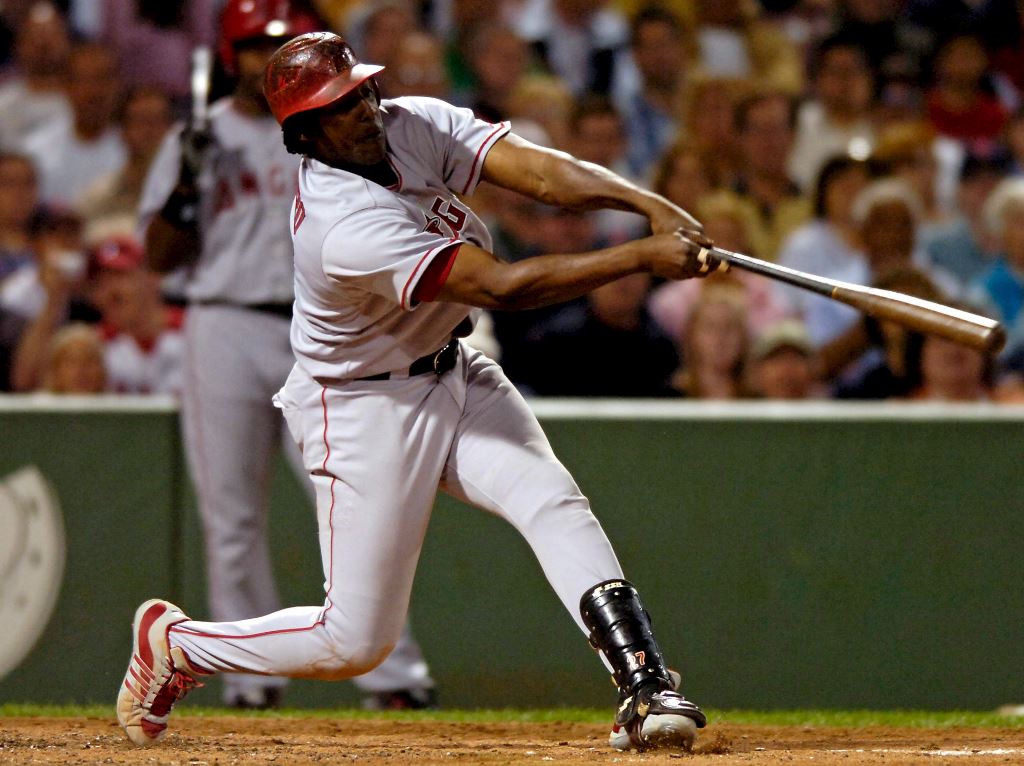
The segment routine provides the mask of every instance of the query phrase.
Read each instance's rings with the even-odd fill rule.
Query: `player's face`
[[[313,140],[317,157],[334,166],[372,166],[383,161],[386,156],[386,142],[382,116],[375,90],[369,82],[364,82],[359,88],[342,98],[319,110],[320,135]]]

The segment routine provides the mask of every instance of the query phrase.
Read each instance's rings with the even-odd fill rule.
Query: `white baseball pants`
[[[493,361],[463,344],[457,366],[439,379],[432,375],[382,381],[353,381],[323,386],[295,367],[277,399],[295,439],[301,442],[305,465],[315,486],[326,594],[324,605],[289,608],[254,619],[218,623],[189,621],[174,626],[169,633],[171,645],[182,648],[197,669],[213,672],[235,671],[330,680],[349,678],[373,669],[391,651],[402,631],[420,551],[438,487],[511,522],[531,546],[555,592],[584,633],[577,602],[588,587],[623,574],[601,526],[567,470],[556,459],[536,419],[525,402]]]
[[[283,430],[280,414],[270,402],[295,363],[289,340],[289,319],[239,307],[213,305],[189,307],[186,324],[186,384],[181,401],[186,454],[203,524],[209,610],[215,621],[233,621],[277,611],[280,604],[273,577],[267,535],[267,501],[274,454],[281,448],[304,488],[313,493],[296,443]],[[366,692],[432,688],[434,684],[420,649],[407,628],[402,634],[393,654],[374,671],[353,681]],[[284,685],[285,679],[239,674],[226,675],[224,695],[227,702],[256,688]]]

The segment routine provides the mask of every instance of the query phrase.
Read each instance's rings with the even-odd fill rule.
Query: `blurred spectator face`
[[[921,365],[922,387],[929,398],[947,401],[972,401],[984,398],[987,388],[985,381],[986,360],[981,352],[956,343],[929,335],[924,341],[921,353]]]
[[[260,109],[269,113],[270,109],[263,91],[264,72],[269,61],[280,45],[280,40],[273,38],[266,38],[243,42],[235,45],[237,76],[235,93]]]
[[[695,150],[685,150],[677,153],[671,160],[671,166],[665,179],[663,193],[668,199],[686,210],[696,210],[700,197],[709,191],[711,187],[710,181],[702,160]]]
[[[440,42],[432,35],[421,32],[412,32],[403,39],[395,52],[391,66],[381,73],[382,86],[389,97],[396,97],[418,95],[444,99],[449,93],[449,82],[443,58],[443,50]]]
[[[825,205],[826,219],[830,222],[837,225],[846,225],[850,223],[852,202],[855,198],[869,182],[867,171],[863,166],[857,165],[846,168],[832,176],[825,191]]]
[[[894,164],[893,169],[894,174],[908,183],[922,200],[931,201],[935,196],[936,177],[939,167],[932,150],[931,146],[921,147],[903,161]]]
[[[701,221],[704,225],[706,235],[718,246],[731,251],[746,253],[750,251],[749,242],[743,221],[735,216],[720,212],[709,216],[701,216]]]
[[[458,30],[465,30],[488,21],[493,21],[495,15],[494,0],[453,0],[451,12],[454,25]]]
[[[719,147],[732,144],[735,140],[735,107],[737,100],[738,83],[734,80],[712,80],[702,84],[692,103],[688,122],[695,141],[702,147]]]
[[[871,99],[872,80],[865,55],[857,47],[837,46],[826,52],[822,58],[817,74],[816,89],[818,97],[828,112],[850,118],[866,115]]]
[[[362,48],[358,55],[361,61],[388,66],[392,64],[399,42],[407,35],[416,29],[416,20],[411,10],[403,5],[396,4],[387,6],[370,15],[365,24]]]
[[[784,97],[778,96],[763,99],[748,107],[744,124],[740,127],[739,140],[746,164],[754,170],[767,175],[785,175],[789,156],[793,145],[794,133],[789,102]]]
[[[22,23],[16,43],[15,54],[20,71],[26,76],[40,76],[51,75],[64,69],[67,63],[70,50],[70,43],[66,23],[62,15],[49,3],[41,2],[34,4]]]
[[[952,40],[943,47],[936,62],[936,73],[940,82],[951,87],[970,89],[976,88],[988,67],[988,57],[980,42],[973,37],[959,37]]]
[[[696,308],[688,325],[689,335],[685,358],[695,360],[697,365],[720,374],[724,373],[733,374],[739,371],[746,348],[746,329],[744,315],[736,302],[730,299],[724,299],[717,297],[703,298]]]
[[[160,306],[158,277],[140,268],[129,270],[103,269],[97,274],[94,285],[93,299],[105,322],[119,332],[131,333],[144,326],[152,311]]]
[[[843,9],[850,17],[864,24],[876,24],[891,18],[895,16],[901,4],[895,0],[845,0],[842,3]]]
[[[104,391],[106,384],[106,375],[102,344],[97,334],[91,327],[80,325],[70,325],[57,333],[52,341],[48,363],[48,367],[44,373],[45,389],[53,393],[64,394],[96,394]]]
[[[579,158],[606,167],[611,167],[621,160],[626,150],[626,139],[623,129],[622,122],[615,112],[596,112],[581,116],[577,122],[572,137],[574,155]]]
[[[700,20],[702,24],[722,26],[733,26],[740,25],[744,20],[743,4],[738,0],[698,0],[697,7]]]
[[[565,22],[572,24],[583,24],[602,6],[606,4],[605,0],[555,0],[555,9]]]
[[[112,122],[121,94],[121,86],[115,56],[109,49],[97,44],[84,44],[73,51],[70,59],[68,97],[75,115],[76,124],[88,132],[101,132]]]
[[[38,204],[38,193],[36,173],[33,164],[27,158],[15,155],[0,155],[0,227],[4,230],[26,230],[30,219]]]
[[[536,236],[544,252],[555,253],[570,253],[585,252],[594,248],[597,237],[593,222],[585,213],[556,208],[545,208],[535,217],[534,224],[537,232]]]
[[[890,200],[877,203],[872,207],[865,220],[861,232],[862,240],[873,270],[877,273],[881,270],[909,263],[915,240],[915,222],[913,213],[902,200]]]
[[[751,373],[753,386],[756,393],[766,399],[789,400],[801,400],[811,396],[815,383],[810,355],[803,349],[790,346],[782,346],[772,351],[764,357],[754,362]]]
[[[1015,201],[1007,205],[1002,216],[1003,226],[1001,238],[1004,251],[1008,260],[1019,269],[1024,269],[1024,201]]]
[[[506,96],[511,93],[525,73],[528,60],[527,44],[510,29],[498,25],[490,24],[484,26],[474,35],[470,48],[469,64],[477,81],[479,89],[485,93]]]
[[[172,122],[172,114],[169,98],[159,90],[147,89],[135,93],[126,104],[122,122],[122,137],[131,155],[139,157],[149,158],[155,154]]]
[[[651,280],[647,273],[636,273],[594,289],[588,297],[593,314],[604,324],[610,327],[622,329],[630,329],[637,326],[641,311],[650,288]]]
[[[633,58],[646,84],[657,89],[674,89],[685,67],[683,44],[679,32],[668,22],[657,20],[649,20],[636,28],[632,50]]]

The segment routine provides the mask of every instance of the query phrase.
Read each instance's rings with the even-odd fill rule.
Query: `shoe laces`
[[[157,694],[150,708],[151,714],[158,717],[166,716],[174,704],[185,696],[191,689],[204,686],[203,684],[191,676],[174,668],[168,657],[167,661],[170,668],[170,677]]]

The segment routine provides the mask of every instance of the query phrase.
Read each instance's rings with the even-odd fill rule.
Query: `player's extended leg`
[[[407,621],[393,650],[381,664],[369,672],[352,679],[353,683],[368,695],[364,701],[365,706],[383,709],[398,707],[428,707],[436,705],[435,684],[422,651],[414,637]],[[301,451],[286,429],[282,429],[284,436],[282,440],[282,450],[301,486],[307,491],[312,505],[316,502],[312,483],[303,462]]]
[[[272,572],[267,531],[267,494],[271,469],[281,431],[280,415],[271,405],[261,369],[268,351],[262,342],[282,319],[232,307],[191,307],[187,323],[186,383],[182,399],[185,448],[203,525],[209,610],[213,621],[232,621],[269,613],[281,608]],[[284,680],[235,674],[225,677],[224,700],[228,705],[261,706],[284,685]]]
[[[283,403],[290,426],[302,432],[304,463],[314,476],[321,552],[326,576],[326,600],[322,606],[285,609],[260,618],[223,623],[194,622],[166,601],[147,602],[136,614],[135,650],[118,703],[119,719],[133,741],[145,745],[156,741],[167,726],[166,717],[179,689],[186,689],[177,679],[194,679],[211,672],[241,672],[334,680],[347,679],[374,669],[394,647],[404,625],[414,575],[436,490],[462,410],[446,389],[427,376],[405,380],[356,383],[325,389],[306,377],[285,386],[291,398]]]
[[[650,628],[650,623],[634,587],[625,581],[611,545],[571,476],[555,457],[535,417],[496,364],[479,354],[468,353],[464,412],[443,479],[443,487],[452,494],[507,519],[520,531],[535,553],[548,579],[567,609],[607,661],[620,691],[619,709],[609,742],[619,749],[691,745],[698,727],[705,726],[705,718],[696,706],[675,692],[675,685]]]

